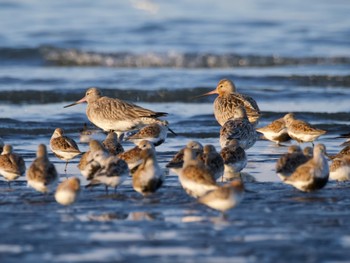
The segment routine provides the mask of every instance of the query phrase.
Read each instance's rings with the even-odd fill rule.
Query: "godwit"
[[[244,186],[242,180],[235,180],[216,189],[211,191],[210,191],[204,195],[198,198],[199,202],[211,208],[216,210],[221,211],[223,219],[225,216],[225,212],[230,209],[236,206],[240,203],[243,198],[244,194]]]
[[[113,132],[109,132],[106,138],[102,143],[104,147],[108,150],[110,154],[115,155],[117,155],[125,151],[123,147],[119,141],[116,134]]]
[[[155,192],[162,186],[164,179],[164,173],[157,162],[155,149],[151,143],[149,143],[150,145],[146,148],[141,151],[140,156],[141,154],[142,163],[138,167],[134,174],[132,179],[133,185],[134,190],[145,196],[146,196]]]
[[[57,172],[54,165],[50,162],[48,158],[46,146],[44,144],[40,144],[37,151],[36,158],[33,162],[29,168],[27,172],[27,182],[29,186],[40,192],[45,193],[49,192],[58,179]]]
[[[255,125],[256,125],[260,117],[260,110],[255,100],[247,95],[241,94],[236,92],[236,88],[232,81],[227,79],[221,79],[217,85],[216,89],[203,95],[219,94],[218,95],[214,102],[214,114],[216,119],[221,126],[225,124],[226,121],[232,118],[234,110],[237,106],[244,106],[245,110],[246,110],[249,121]]]
[[[276,172],[279,177],[280,177],[282,181],[283,179],[289,176],[296,170],[298,166],[307,162],[307,161],[311,159],[303,153],[299,145],[292,145],[288,147],[288,151],[287,153],[282,155],[277,161],[276,166]]]
[[[225,147],[230,140],[235,139],[238,141],[240,146],[244,149],[248,149],[254,145],[258,137],[258,135],[252,123],[250,123],[247,117],[245,110],[243,106],[237,106],[234,110],[233,114],[231,119],[230,119],[221,127],[220,132],[220,144],[222,148]]]
[[[325,155],[326,151],[326,147],[322,144],[318,144],[314,147],[313,158],[298,167],[290,176],[286,177],[282,177],[283,182],[291,185],[300,190],[300,191],[309,192],[323,188],[327,184],[329,177],[329,167]]]
[[[181,185],[187,193],[193,197],[197,198],[204,195],[209,191],[214,190],[218,188],[213,175],[208,168],[204,165],[202,161],[196,160],[194,150],[185,147],[184,152],[184,161],[183,168],[179,174],[179,180]]]
[[[203,148],[202,144],[196,141],[191,141],[187,143],[186,147],[182,148],[179,152],[178,151],[175,155],[166,165],[166,168],[168,168],[176,174],[179,175],[179,174],[182,169],[184,161],[184,149],[186,148],[193,149],[194,155],[195,155],[195,159],[202,159],[203,152]]]
[[[264,138],[271,141],[277,143],[275,144],[279,145],[283,142],[285,142],[291,140],[291,138],[288,134],[288,133],[285,122],[283,118],[278,118],[280,119],[275,120],[269,124],[263,127],[255,129],[259,132],[262,133]]]
[[[214,146],[210,144],[204,146],[203,151],[203,161],[204,163],[211,172],[215,179],[216,180],[223,176],[224,168],[224,161],[222,157],[216,150]]]
[[[311,142],[314,146],[313,141],[315,140],[322,135],[326,133],[326,131],[319,129],[316,128],[304,121],[296,119],[293,113],[287,113],[283,118],[286,124],[289,136],[293,139],[300,143],[307,142]]]
[[[117,133],[120,141],[122,133],[132,130],[138,129],[148,124],[156,122],[158,117],[166,116],[168,113],[160,112],[155,112],[151,110],[143,108],[134,104],[123,101],[116,98],[103,97],[101,92],[98,88],[92,87],[87,90],[85,96],[81,99],[65,107],[73,106],[80,103],[87,102],[86,114],[89,120],[98,127],[108,132],[113,131]]]
[[[224,161],[224,173],[223,178],[228,179],[236,178],[236,177],[240,178],[240,172],[246,167],[247,163],[247,156],[245,151],[241,146],[240,148],[238,141],[235,139],[231,139],[233,140],[229,141],[228,145],[223,148],[220,153]]]
[[[137,145],[140,141],[145,140],[150,141],[155,146],[159,146],[166,140],[168,131],[172,132],[175,136],[177,134],[171,130],[168,126],[168,122],[160,120],[156,122],[148,125],[142,128],[137,132],[131,135],[124,139],[127,140],[131,141]]]
[[[81,153],[75,141],[72,139],[64,135],[64,131],[60,128],[56,128],[50,140],[50,147],[55,156],[62,160],[66,161],[64,172],[66,173],[68,162],[75,157],[81,154]]]
[[[110,155],[109,154],[108,152],[99,141],[95,140],[91,140],[89,143],[89,150],[82,155],[78,165],[78,167],[81,173],[87,180],[91,180],[96,171],[101,168],[100,164],[92,159],[95,152],[100,151],[104,154],[106,158]]]
[[[110,156],[106,158],[105,154],[101,151],[93,152],[93,161],[99,163],[100,167],[92,176],[90,183],[85,187],[87,188],[97,186],[103,184],[105,185],[106,192],[108,195],[108,187],[113,187],[115,193],[118,186],[126,179],[130,172],[127,163],[123,160],[115,156]]]
[[[7,180],[9,187],[11,187],[10,182],[17,179],[19,177],[23,175],[24,175],[26,169],[24,160],[21,156],[13,152],[13,146],[7,144],[3,146],[3,150],[0,156],[0,175],[1,175]]]
[[[79,178],[73,177],[65,180],[61,183],[59,184],[57,188],[54,196],[56,201],[60,204],[65,206],[73,204],[76,200],[80,192],[80,182]]]
[[[330,171],[329,178],[333,180],[340,181],[346,181],[350,180],[350,156],[346,156],[346,155],[339,158],[335,158],[332,162],[330,166]]]

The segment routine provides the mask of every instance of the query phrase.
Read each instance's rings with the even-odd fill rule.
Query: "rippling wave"
[[[58,66],[93,66],[130,68],[135,68],[139,67],[146,68],[156,67],[163,68],[219,68],[242,67],[264,67],[290,65],[337,64],[350,64],[350,57],[338,56],[340,57],[289,57],[253,55],[247,55],[232,53],[225,54],[205,53],[187,53],[175,52],[157,53],[151,52],[138,54],[136,53],[120,52],[108,53],[78,50],[80,49],[67,49],[48,46],[43,46],[36,48],[0,48],[0,59],[8,63],[21,61],[26,62],[37,63],[41,60],[41,63]]]

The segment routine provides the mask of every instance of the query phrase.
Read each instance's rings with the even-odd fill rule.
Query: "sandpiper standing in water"
[[[40,144],[37,151],[36,158],[30,166],[27,172],[27,181],[28,185],[35,189],[37,191],[44,193],[48,193],[55,184],[57,182],[58,178],[57,172],[55,166],[49,161],[46,147],[44,144]]]
[[[55,156],[62,160],[65,160],[66,162],[64,170],[65,174],[66,173],[69,160],[70,160],[81,154],[81,152],[78,147],[78,146],[74,140],[69,137],[65,136],[64,133],[63,129],[59,128],[56,128],[50,140],[50,147]]]

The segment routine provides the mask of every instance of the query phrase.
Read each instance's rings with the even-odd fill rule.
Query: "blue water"
[[[192,139],[219,146],[218,136],[220,127],[214,119],[212,104],[214,97],[193,99],[198,95],[213,89],[221,78],[230,78],[235,82],[238,91],[253,96],[263,113],[259,127],[290,112],[296,112],[299,117],[327,131],[318,141],[324,143],[330,153],[337,153],[343,140],[334,137],[350,131],[350,37],[350,2],[346,0],[291,1],[261,0],[218,1],[200,0],[157,1],[153,0],[107,1],[44,1],[32,0],[0,2],[0,137],[23,155],[28,167],[34,158],[38,143],[48,143],[54,129],[60,127],[79,142],[79,131],[87,121],[84,105],[64,109],[63,106],[82,97],[89,86],[98,86],[108,96],[121,98],[154,110],[168,112],[170,125],[179,136],[170,135],[165,143],[157,148],[160,165],[163,169],[175,152]],[[1,262],[85,262],[89,261],[110,262],[120,261],[223,262],[233,261],[246,262],[344,262],[348,261],[350,241],[348,184],[340,185],[330,182],[324,189],[313,195],[302,194],[281,183],[275,173],[274,168],[277,158],[286,151],[286,147],[278,147],[265,140],[259,140],[248,152],[248,165],[244,171],[254,176],[257,182],[246,185],[256,193],[248,193],[242,204],[228,213],[228,221],[222,222],[217,217],[217,213],[202,206],[186,195],[179,185],[177,177],[171,173],[167,176],[165,185],[151,201],[144,200],[132,189],[130,180],[124,183],[116,196],[105,196],[102,188],[92,192],[84,191],[76,205],[68,211],[55,203],[52,194],[44,198],[25,186],[24,177],[13,184],[13,190],[8,190],[6,182],[0,179],[0,256]],[[68,175],[80,176],[75,158],[69,165]],[[65,164],[50,153],[50,158],[62,175]],[[86,150],[88,146],[78,143],[81,149]],[[124,148],[132,147],[131,143],[125,143]]]

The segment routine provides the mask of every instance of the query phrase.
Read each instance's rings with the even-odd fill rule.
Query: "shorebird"
[[[236,92],[236,88],[232,81],[227,79],[221,79],[217,85],[216,89],[210,92],[203,94],[202,96],[214,94],[218,94],[218,96],[214,102],[214,114],[216,119],[221,126],[225,124],[228,120],[232,118],[234,111],[237,106],[244,106],[245,110],[246,110],[249,121],[255,125],[256,125],[260,117],[260,110],[255,100],[247,95],[241,94]]]
[[[125,161],[127,164],[132,175],[135,172],[137,167],[142,163],[141,152],[142,150],[151,147],[150,142],[146,140],[142,140],[134,147],[124,152],[117,155],[117,157]]]
[[[119,141],[117,135],[113,132],[109,132],[106,138],[102,143],[105,148],[109,151],[109,153],[113,155],[117,155],[125,151],[123,147]]]
[[[64,172],[66,173],[69,160],[70,160],[81,154],[81,152],[78,147],[75,141],[72,139],[64,135],[64,131],[60,128],[56,128],[50,140],[50,147],[55,156],[62,160],[66,160],[66,166],[65,164]]]
[[[210,171],[216,180],[223,176],[224,168],[224,161],[222,157],[216,150],[214,146],[210,144],[204,146],[203,151],[203,160],[204,164]]]
[[[76,200],[80,192],[80,179],[76,177],[72,177],[65,180],[59,184],[55,192],[54,196],[56,201],[60,204],[66,206],[73,204]]]
[[[149,141],[149,146],[142,150],[140,154],[142,161],[133,175],[132,182],[134,190],[141,194],[145,196],[149,195],[155,192],[162,186],[164,179],[164,172],[160,167],[157,161],[156,157],[156,153],[153,145]]]
[[[324,130],[318,129],[314,127],[308,123],[304,121],[296,119],[294,114],[292,113],[287,113],[283,118],[286,124],[289,136],[293,139],[299,143],[307,142],[311,142],[313,146],[314,144],[314,140],[315,140],[322,135],[326,133],[326,131]]]
[[[318,144],[314,147],[313,158],[298,167],[290,176],[286,177],[282,177],[282,181],[287,184],[289,184],[300,190],[300,191],[309,192],[323,188],[327,184],[329,177],[329,167],[325,156],[326,152],[326,147],[322,144]]]
[[[241,147],[246,150],[253,146],[258,138],[258,135],[252,123],[250,123],[247,117],[245,110],[243,106],[237,106],[234,110],[232,115],[232,119],[227,120],[225,124],[221,127],[220,132],[220,144],[222,148],[226,146],[229,141],[233,139],[236,139]]]
[[[116,132],[120,141],[121,141],[121,135],[125,132],[132,130],[138,129],[148,124],[158,121],[158,117],[166,116],[168,113],[158,112],[143,108],[134,104],[123,101],[119,99],[102,96],[102,92],[98,88],[92,87],[87,90],[85,96],[81,99],[69,105],[65,106],[65,108],[82,103],[87,102],[86,114],[88,118],[93,124],[107,132],[112,131]]]
[[[92,156],[93,161],[98,163],[100,167],[92,176],[88,185],[86,185],[86,188],[97,186],[103,184],[105,185],[106,192],[108,195],[108,187],[113,187],[115,193],[118,186],[126,179],[130,172],[127,163],[123,160],[115,156],[106,157],[103,151],[98,151],[93,153],[93,158]]]
[[[168,131],[172,132],[175,136],[177,134],[168,127],[168,123],[169,122],[160,120],[156,122],[145,126],[135,133],[131,135],[126,137],[125,140],[131,141],[137,145],[140,141],[145,140],[150,141],[155,146],[159,146],[166,140]]]
[[[203,151],[203,147],[202,144],[196,141],[191,141],[187,143],[187,145],[174,155],[174,157],[166,164],[166,168],[168,168],[173,172],[178,175],[182,169],[184,161],[184,149],[186,148],[193,149],[195,155],[195,159],[200,159],[202,160]]]
[[[338,153],[334,155],[329,155],[327,156],[331,159],[342,158],[344,156],[350,156],[350,146],[347,146],[345,147]]]
[[[333,160],[330,166],[330,171],[329,178],[333,180],[340,181],[346,181],[350,180],[350,156],[345,156],[347,155],[343,156],[342,157],[333,159]]]
[[[95,152],[100,151],[101,151],[101,154],[104,154],[106,159],[109,155],[110,154],[108,152],[100,142],[96,140],[91,140],[89,143],[89,150],[83,154],[82,155],[78,165],[78,169],[79,169],[81,173],[86,179],[91,180],[96,171],[101,168],[100,164],[92,159]]]
[[[46,147],[44,144],[40,144],[37,151],[36,158],[31,165],[27,171],[27,181],[28,185],[35,189],[35,190],[40,192],[45,193],[49,192],[53,186],[57,182],[58,178],[57,172],[54,165],[49,161]]]
[[[224,173],[223,178],[230,179],[233,177],[240,177],[240,172],[246,167],[247,163],[247,156],[244,149],[243,148],[239,146],[239,142],[235,139],[231,139],[233,140],[229,141],[228,145],[223,148],[220,153],[224,161]]]
[[[11,187],[10,182],[25,174],[26,167],[25,164],[24,159],[19,155],[13,152],[13,146],[7,144],[3,146],[3,150],[0,156],[0,175],[1,175],[7,180],[9,187]]]
[[[197,198],[205,194],[209,191],[217,189],[218,187],[213,176],[209,169],[204,165],[202,161],[195,159],[195,155],[194,150],[185,147],[184,152],[184,159],[183,168],[179,174],[179,180],[181,185],[188,194],[193,197]]]
[[[282,181],[283,179],[289,176],[296,170],[299,165],[306,163],[309,159],[310,161],[310,157],[306,156],[298,145],[292,145],[288,147],[288,151],[287,153],[282,155],[277,161],[276,166],[276,172],[279,177],[280,177]]]
[[[288,133],[285,122],[283,118],[278,118],[280,119],[275,120],[264,127],[258,128],[255,130],[263,134],[263,137],[266,139],[276,143],[278,145],[279,145],[284,142],[291,140],[291,138],[288,134]]]
[[[217,189],[210,191],[204,195],[198,198],[199,202],[211,208],[219,211],[222,213],[222,217],[225,218],[225,212],[230,209],[231,209],[239,204],[243,198],[244,194],[244,186],[242,180],[235,180],[218,188]]]
[[[304,148],[303,151],[304,155],[310,159],[313,157],[313,148],[309,146],[308,146]]]

